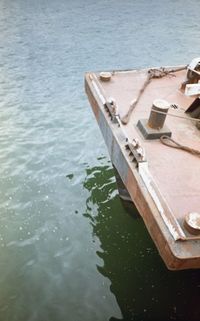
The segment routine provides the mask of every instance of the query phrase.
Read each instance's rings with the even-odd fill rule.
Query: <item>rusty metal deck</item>
[[[200,268],[200,237],[192,235],[184,228],[184,217],[191,212],[199,212],[200,196],[200,159],[196,156],[181,150],[171,148],[161,144],[160,140],[145,140],[136,126],[138,120],[148,118],[154,100],[160,98],[179,106],[178,110],[170,110],[171,114],[187,117],[184,111],[194,102],[194,97],[187,97],[180,89],[180,85],[185,79],[185,70],[176,72],[159,79],[152,79],[142,95],[132,114],[129,123],[125,125],[113,122],[104,105],[111,96],[115,99],[120,120],[127,113],[130,103],[138,94],[146,78],[146,70],[112,72],[111,81],[101,81],[98,73],[87,73],[85,79],[86,92],[103,135],[109,151],[111,159],[144,221],[156,245],[168,268],[173,269]],[[167,116],[166,124],[171,130],[173,139],[192,148],[200,150],[200,133],[192,120]],[[139,168],[136,163],[132,162],[133,158],[125,148],[127,140],[138,139],[145,151],[148,165],[143,165]]]

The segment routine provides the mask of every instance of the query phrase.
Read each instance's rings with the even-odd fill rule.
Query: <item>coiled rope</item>
[[[189,147],[181,144],[177,142],[173,139],[165,135],[161,136],[160,139],[161,143],[169,147],[170,147],[183,150],[196,156],[200,157],[200,151]]]

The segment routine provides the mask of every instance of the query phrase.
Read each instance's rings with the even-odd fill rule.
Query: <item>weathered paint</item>
[[[152,194],[147,184],[141,177],[136,165],[132,160],[133,158],[125,148],[126,142],[126,137],[132,137],[131,131],[136,132],[134,127],[131,123],[128,127],[119,126],[113,123],[108,113],[103,105],[102,99],[98,97],[98,92],[103,93],[104,99],[114,96],[115,92],[118,96],[118,102],[121,107],[127,105],[128,89],[125,97],[115,85],[115,80],[120,81],[128,79],[127,85],[132,92],[137,91],[144,78],[142,71],[130,71],[119,73],[119,79],[118,74],[114,74],[114,80],[107,84],[103,84],[103,90],[101,91],[102,84],[98,84],[97,92],[90,79],[86,74],[86,91],[95,114],[109,151],[110,157],[138,210],[142,217],[164,261],[169,269],[179,269],[196,268],[200,267],[200,257],[199,248],[200,244],[198,238],[196,240],[186,232],[185,241],[182,241],[185,232],[182,222],[182,217],[171,215],[166,206],[167,202],[164,197],[160,203],[160,195],[157,196],[157,190]],[[171,93],[172,91],[172,85],[167,78],[165,83],[163,80],[159,86],[159,91],[169,85]],[[178,92],[176,92],[177,97],[184,107],[192,100],[185,102],[184,97]],[[156,87],[154,88],[149,88],[147,94],[148,98],[154,97],[156,92]],[[152,157],[152,152],[157,146],[157,142],[151,148],[145,143],[148,148],[148,152]],[[132,74],[134,74],[135,84],[135,89],[130,87]],[[187,123],[182,128],[188,127],[189,132],[195,137]],[[180,77],[180,82],[184,77],[184,73],[179,73]],[[142,108],[141,116],[144,116],[144,108]],[[167,150],[161,149],[163,154]],[[176,95],[170,94],[172,98]],[[159,202],[156,201],[156,197],[158,197]],[[179,240],[178,234],[182,236]]]

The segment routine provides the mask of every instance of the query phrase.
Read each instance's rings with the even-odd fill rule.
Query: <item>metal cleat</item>
[[[129,142],[125,145],[126,149],[129,149],[130,151],[129,156],[133,156],[133,161],[136,161],[138,166],[139,163],[146,162],[147,162],[144,149],[140,144],[138,140],[134,138],[132,142],[128,141]]]

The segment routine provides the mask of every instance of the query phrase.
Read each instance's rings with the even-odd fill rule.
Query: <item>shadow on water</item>
[[[111,290],[116,298],[122,313],[124,321],[134,320],[137,321],[165,320],[200,321],[200,271],[196,270],[180,271],[176,272],[168,271],[161,259],[144,225],[142,220],[137,214],[137,210],[132,206],[133,215],[129,215],[122,205],[118,194],[113,170],[110,164],[104,164],[93,168],[86,168],[87,176],[84,182],[84,186],[90,193],[86,203],[87,209],[85,215],[92,223],[94,236],[99,238],[101,247],[97,254],[104,262],[103,266],[97,266],[98,271],[111,281]],[[109,321],[117,321],[118,319],[111,317]]]

